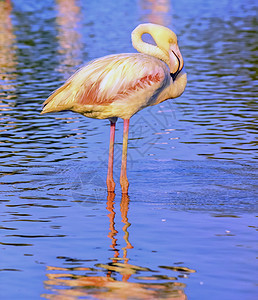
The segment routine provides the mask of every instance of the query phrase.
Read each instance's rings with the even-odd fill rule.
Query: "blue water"
[[[219,1],[190,0],[176,1],[161,0],[155,1],[28,1],[0,1],[0,203],[1,207],[0,244],[0,299],[156,299],[257,299],[257,68],[257,3],[251,0]],[[130,39],[131,30],[141,22],[154,22],[170,27],[177,33],[188,76],[188,84],[185,92],[181,97],[141,111],[131,119],[128,158],[129,197],[122,196],[118,182],[122,147],[122,120],[117,125],[115,152],[115,180],[117,184],[116,195],[107,197],[105,182],[107,169],[109,122],[104,120],[94,120],[69,112],[45,115],[40,115],[42,103],[54,89],[61,85],[80,65],[94,58],[114,53],[134,52]]]

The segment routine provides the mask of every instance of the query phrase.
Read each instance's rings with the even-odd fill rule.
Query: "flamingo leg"
[[[115,128],[116,120],[110,120],[110,141],[109,150],[108,169],[106,184],[107,182],[107,188],[108,192],[114,192],[115,190],[115,183],[113,177],[113,170],[114,152],[114,148],[115,132]]]
[[[126,172],[127,164],[127,153],[128,139],[129,123],[129,119],[125,119],[124,122],[123,141],[122,160],[121,168],[120,181],[121,186],[122,190],[122,193],[128,193],[129,181],[128,183],[127,174],[127,170]]]

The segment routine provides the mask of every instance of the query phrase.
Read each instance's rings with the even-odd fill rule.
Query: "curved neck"
[[[169,66],[169,57],[157,46],[144,42],[143,43],[142,36],[145,32],[146,33],[151,35],[156,43],[157,45],[157,42],[152,34],[152,33],[155,29],[155,25],[151,24],[142,24],[137,27],[136,27],[132,33],[131,38],[132,36],[132,44],[135,49],[140,52],[143,53],[156,57],[162,60],[163,61]]]

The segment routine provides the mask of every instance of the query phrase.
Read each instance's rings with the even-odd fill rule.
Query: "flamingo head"
[[[182,55],[181,54],[178,46],[177,37],[175,33],[171,30],[170,29],[160,25],[155,24],[151,24],[154,25],[152,28],[151,34],[156,43],[158,48],[160,48],[165,55],[166,55],[171,77],[175,80],[177,76],[180,72],[182,69],[184,64]]]
[[[136,50],[156,57],[164,61],[168,65],[170,72],[171,77],[175,80],[177,76],[183,68],[183,59],[178,46],[176,34],[168,28],[161,25],[150,23],[139,24],[133,31],[132,34],[132,43]],[[143,42],[141,38],[144,33],[150,34],[154,40],[156,44],[155,46],[145,42]]]

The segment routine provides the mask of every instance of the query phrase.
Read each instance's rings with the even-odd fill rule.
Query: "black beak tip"
[[[179,61],[179,66],[177,71],[174,73],[170,73],[171,78],[172,76],[173,81],[175,81],[177,76],[178,76],[178,74],[183,70],[184,66],[184,63],[181,69],[180,68],[180,63]]]
[[[175,81],[178,74],[178,72],[174,72],[176,73],[170,73],[171,78],[172,76],[173,81]]]

